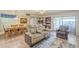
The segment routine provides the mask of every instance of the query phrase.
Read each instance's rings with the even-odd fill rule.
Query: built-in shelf
[[[49,30],[51,29],[51,17],[39,17],[38,19],[38,23],[43,25],[45,29],[46,30],[50,29]]]

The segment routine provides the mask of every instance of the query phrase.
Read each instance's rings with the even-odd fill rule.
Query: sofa
[[[32,46],[45,38],[48,38],[50,33],[46,31],[42,31],[44,30],[40,27],[42,26],[36,27],[35,26],[33,27],[31,26],[28,32],[25,32],[25,41],[28,45],[29,43],[29,46]]]
[[[33,34],[25,33],[25,41],[28,45],[29,43],[29,46],[32,46],[45,38],[48,38],[49,36],[50,35],[46,32],[47,33],[44,32],[42,33],[37,33]]]

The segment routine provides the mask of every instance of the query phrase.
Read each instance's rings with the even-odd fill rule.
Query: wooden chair
[[[8,30],[5,30],[5,38],[10,38],[12,35],[12,33],[10,29],[6,29]]]

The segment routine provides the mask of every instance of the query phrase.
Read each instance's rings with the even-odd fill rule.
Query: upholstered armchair
[[[67,41],[68,37],[68,26],[60,26],[58,30],[56,30],[56,37],[64,39],[66,39]]]

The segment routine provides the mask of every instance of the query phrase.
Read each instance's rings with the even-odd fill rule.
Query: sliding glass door
[[[57,30],[58,29],[61,24],[62,26],[62,17],[55,17],[54,20],[54,30]]]
[[[75,24],[75,16],[70,16],[72,17],[55,17],[54,20],[54,30],[57,30],[58,29],[60,25],[68,26],[69,27],[69,31],[70,33],[74,33],[74,35],[76,31]]]
[[[69,32],[71,33],[75,33],[76,32],[75,23],[75,17],[74,16],[72,17],[63,17],[63,25],[67,25],[69,28]]]

